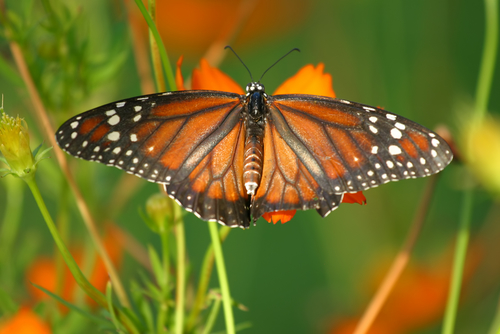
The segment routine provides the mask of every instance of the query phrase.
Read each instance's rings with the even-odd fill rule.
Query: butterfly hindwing
[[[324,184],[328,185],[328,181],[325,176],[321,177],[316,174],[320,168],[319,164],[314,165],[317,167],[311,174],[310,169],[311,161],[307,161],[298,157],[297,151],[302,152],[294,145],[286,142],[283,137],[284,132],[281,118],[276,117],[269,117],[265,128],[264,141],[264,152],[262,177],[252,205],[252,216],[254,220],[258,219],[261,215],[267,212],[290,210],[301,210],[316,209],[323,217],[338,207],[342,199],[342,194],[327,193],[323,189]],[[295,151],[289,146],[294,146]],[[278,132],[277,127],[282,129]]]

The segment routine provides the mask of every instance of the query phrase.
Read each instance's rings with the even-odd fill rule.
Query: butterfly
[[[117,167],[152,182],[163,184],[167,194],[187,210],[204,220],[215,221],[227,226],[246,228],[265,213],[278,211],[315,209],[323,218],[338,207],[345,193],[356,193],[391,181],[428,176],[443,170],[453,159],[450,147],[439,135],[412,121],[383,109],[341,99],[304,94],[268,95],[260,81],[252,81],[246,88],[246,94],[204,90],[168,92],[136,97],[107,104],[75,116],[62,124],[56,133],[56,140],[63,150],[76,157]]]

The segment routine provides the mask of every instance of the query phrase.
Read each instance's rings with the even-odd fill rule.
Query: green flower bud
[[[147,217],[146,221],[151,229],[155,232],[158,233],[162,231],[165,231],[168,225],[172,224],[175,216],[175,208],[176,204],[174,200],[165,195],[161,193],[156,193],[149,197],[146,203],[146,209]]]
[[[0,149],[5,159],[1,159],[11,167],[10,173],[14,174],[22,178],[31,175],[36,171],[36,164],[30,146],[30,141],[28,131],[28,127],[24,119],[9,117],[6,113],[2,113],[0,120]]]

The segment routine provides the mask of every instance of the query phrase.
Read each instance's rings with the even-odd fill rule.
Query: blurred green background
[[[484,37],[484,10],[482,1],[397,1],[393,0],[283,1],[257,1],[250,18],[231,44],[256,77],[292,47],[299,47],[302,53],[292,54],[265,75],[263,81],[269,93],[304,65],[324,63],[326,72],[332,75],[334,89],[338,97],[385,108],[433,129],[440,124],[446,125],[458,136],[462,114],[471,113]],[[392,183],[366,191],[367,205],[345,204],[323,220],[315,211],[300,212],[287,224],[270,225],[261,218],[250,230],[233,230],[223,245],[232,296],[248,308],[248,312],[234,310],[237,323],[250,321],[253,326],[244,333],[326,333],[345,317],[358,317],[368,303],[380,278],[401,246],[415,214],[427,179],[418,179]],[[10,12],[20,19],[19,28],[26,43],[27,61],[56,127],[73,115],[109,102],[141,94],[125,5],[122,1],[48,1],[58,13],[65,7],[73,20],[63,20],[69,33],[55,37],[47,32],[48,12],[40,1],[3,1],[3,14]],[[464,168],[455,162],[441,174],[424,228],[417,242],[412,262],[416,266],[450,265],[462,194]],[[174,18],[181,23],[164,35],[179,35],[183,38],[165,37],[165,44],[172,64],[184,54],[183,74],[187,78],[213,40],[193,40],[185,31],[221,28],[227,22],[210,19],[210,12],[200,16],[199,26],[193,23],[194,7],[205,1],[190,1],[193,11],[178,11],[167,1],[164,7],[173,9],[157,15],[166,22]],[[485,333],[491,325],[500,292],[498,276],[486,286],[473,274],[460,307],[456,333]],[[23,184],[25,197],[19,233],[11,255],[17,264],[16,275],[23,281],[23,268],[38,254],[51,254],[54,246],[31,195]],[[17,75],[5,33],[0,40],[0,54],[3,59],[0,71],[0,92],[4,97],[4,110],[25,117],[32,133],[32,148],[45,140],[30,110],[32,106],[23,84]],[[124,173],[120,170],[68,157],[96,217],[106,211],[106,203],[112,203],[114,186]],[[157,185],[141,181],[142,185],[113,221],[144,244],[160,244],[156,237],[142,221],[138,213],[149,195],[158,191]],[[207,224],[186,213],[185,222],[192,283],[196,280],[204,253],[210,242]],[[54,159],[41,163],[37,176],[42,191],[54,216],[60,204],[61,175]],[[491,196],[479,189],[475,198],[473,216],[473,240],[491,229],[487,221],[500,223],[500,217]],[[219,67],[244,87],[249,81],[248,73],[232,54],[228,53]],[[88,238],[69,191],[66,199],[72,206],[70,234],[75,240]],[[500,108],[500,84],[497,66],[489,107],[497,115]],[[127,288],[127,277],[134,277],[139,264],[127,256],[121,270]],[[415,331],[419,333],[440,333],[439,315]],[[210,7],[224,12],[228,21],[237,15],[225,1],[215,1]],[[4,217],[7,195],[5,179],[0,179],[0,217]],[[12,292],[20,300],[27,297],[20,282]],[[223,317],[220,313],[217,329],[224,329]],[[211,287],[217,287],[217,278],[214,272]]]

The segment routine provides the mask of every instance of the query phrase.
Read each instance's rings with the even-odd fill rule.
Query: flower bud
[[[0,121],[0,150],[11,169],[11,173],[18,175],[20,177],[25,177],[34,172],[36,168],[35,160],[30,148],[30,142],[27,125],[24,119],[11,117],[4,113],[3,112]]]
[[[464,130],[465,154],[465,158],[468,165],[478,180],[485,188],[496,194],[500,194],[500,121],[494,117],[477,122],[470,122],[468,127]]]
[[[166,230],[167,226],[173,222],[175,214],[175,203],[172,199],[165,195],[161,193],[157,193],[150,196],[146,203],[146,212],[149,219],[145,221],[149,224],[148,225],[154,232],[158,233]]]

